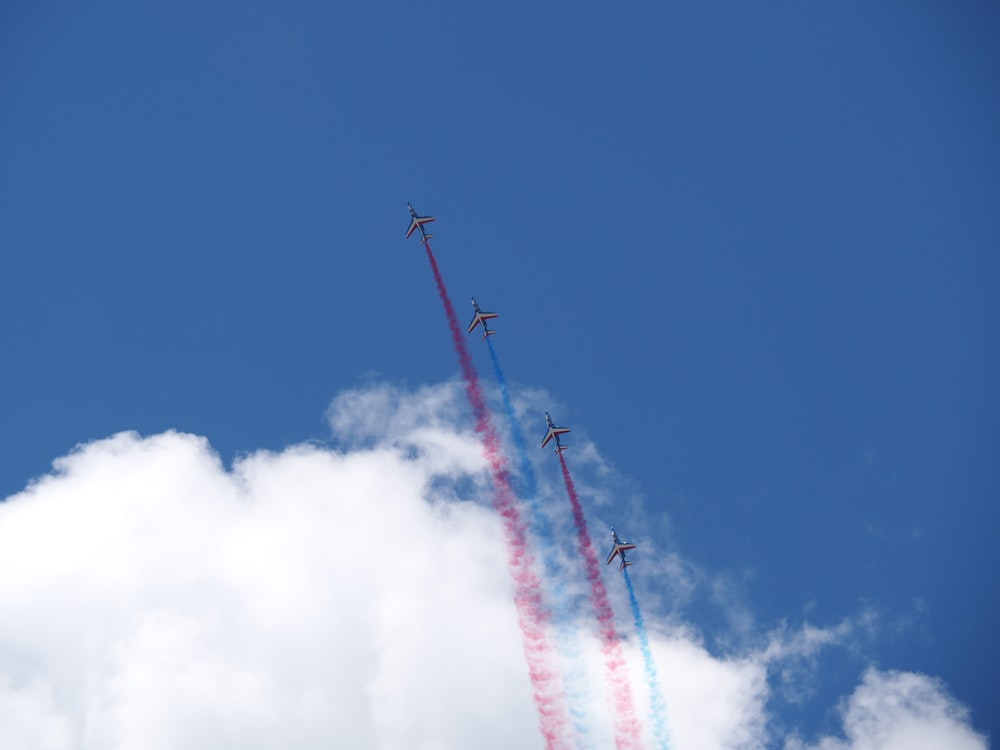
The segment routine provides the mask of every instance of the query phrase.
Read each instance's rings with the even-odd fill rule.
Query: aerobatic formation
[[[474,366],[429,240],[435,236],[426,232],[433,216],[420,216],[408,202],[410,217],[406,238],[419,232],[446,316],[475,423],[490,470],[494,506],[502,521],[510,573],[514,582],[514,598],[539,725],[547,750],[594,747],[595,742],[583,704],[589,694],[579,635],[574,625],[577,604],[560,584],[543,591],[542,580],[557,578],[565,564],[555,552],[562,542],[577,554],[588,586],[589,604],[601,645],[605,686],[613,723],[615,747],[621,750],[644,747],[642,724],[633,699],[628,670],[608,594],[583,511],[564,453],[567,447],[560,438],[571,430],[555,424],[545,411],[546,431],[540,446],[554,445],[570,507],[576,540],[559,538],[538,498],[538,485],[520,424],[491,338],[496,332],[487,325],[498,313],[483,311],[472,297],[473,316],[467,334],[480,327],[491,357],[513,443],[513,458],[518,468],[517,492]],[[642,616],[628,570],[634,563],[625,556],[637,545],[621,540],[612,527],[612,546],[606,564],[618,559],[628,593],[637,638],[644,663],[645,688],[649,696],[648,723],[657,748],[669,748],[666,709]],[[532,540],[538,541],[540,560],[536,560]]]

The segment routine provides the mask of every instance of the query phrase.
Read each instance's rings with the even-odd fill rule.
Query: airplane
[[[420,230],[423,240],[427,240],[434,237],[432,234],[427,234],[424,225],[434,221],[434,217],[426,217],[418,216],[410,203],[407,203],[411,217],[411,222],[406,234],[406,239],[410,238],[413,233],[416,229]]]
[[[561,445],[559,435],[570,432],[569,428],[558,427],[554,425],[548,412],[546,410],[545,415],[548,430],[540,445],[543,447],[549,443],[555,437],[556,446],[554,451],[557,455],[568,447]]]
[[[636,548],[636,544],[626,543],[622,542],[618,537],[613,527],[611,530],[613,542],[613,547],[608,557],[607,564],[610,564],[616,556],[620,556],[620,562],[619,571],[623,571],[628,566],[634,565],[632,561],[628,561],[625,556],[625,552]]]
[[[481,311],[474,297],[471,298],[475,314],[473,319],[469,326],[468,331],[470,333],[475,329],[477,325],[482,324],[483,328],[482,340],[485,340],[487,336],[494,335],[497,331],[490,330],[487,324],[487,320],[497,317],[497,313]]]

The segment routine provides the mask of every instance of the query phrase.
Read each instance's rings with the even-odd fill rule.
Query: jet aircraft
[[[487,336],[494,335],[497,331],[490,330],[487,324],[487,320],[497,317],[497,313],[481,311],[474,297],[471,297],[472,303],[475,313],[474,317],[468,328],[468,333],[470,333],[475,329],[477,325],[482,324],[483,328],[482,340],[485,340]]]
[[[410,238],[414,231],[419,229],[423,240],[427,240],[434,237],[426,232],[424,225],[434,221],[434,217],[426,217],[418,216],[410,203],[407,203],[411,217],[411,222],[406,233],[406,238]]]
[[[633,565],[632,561],[628,561],[625,556],[625,552],[636,548],[636,544],[626,543],[622,542],[618,537],[613,527],[611,530],[613,543],[613,547],[608,557],[607,564],[610,564],[616,556],[620,556],[620,562],[619,571],[623,571],[628,566]]]
[[[548,412],[546,410],[545,415],[547,426],[547,432],[542,441],[540,446],[545,447],[554,437],[556,445],[554,452],[558,454],[567,448],[561,444],[559,436],[569,432],[569,428],[558,427],[554,425]]]

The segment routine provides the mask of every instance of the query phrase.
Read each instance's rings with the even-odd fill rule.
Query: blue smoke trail
[[[669,750],[669,736],[667,727],[666,706],[659,683],[656,667],[654,663],[644,622],[628,571],[626,566],[624,573],[630,604],[634,618],[636,630],[639,638],[640,648],[644,661],[649,693],[651,721],[658,747],[662,750]]]
[[[545,578],[553,586],[551,600],[553,620],[557,630],[556,647],[565,666],[564,686],[574,729],[580,748],[594,748],[593,741],[587,717],[588,694],[585,663],[573,617],[573,602],[564,585],[560,562],[557,558],[557,536],[538,496],[538,482],[528,451],[527,444],[510,395],[506,380],[491,340],[488,336],[486,340],[501,394],[503,404],[509,423],[522,485],[520,494],[530,509],[531,526],[542,547],[541,555]]]
[[[523,495],[531,504],[534,509],[537,505],[537,479],[531,462],[528,456],[527,445],[509,393],[508,387],[491,339],[487,337],[486,341],[501,393],[504,407],[510,424],[512,437],[517,453],[518,466],[524,486]],[[554,537],[551,526],[545,521],[547,541],[551,541]],[[541,533],[544,529],[536,529],[536,533]]]

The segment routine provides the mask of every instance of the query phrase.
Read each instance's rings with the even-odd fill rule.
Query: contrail
[[[546,513],[539,503],[537,478],[529,454],[523,431],[511,398],[505,377],[491,339],[487,336],[486,341],[500,390],[504,408],[509,422],[523,488],[523,496],[531,513],[531,527],[540,542],[545,579],[552,583],[551,600],[557,637],[557,650],[566,667],[563,678],[571,718],[578,742],[585,747],[592,747],[592,733],[588,721],[586,707],[589,695],[586,679],[586,667],[574,618],[573,603],[564,583],[564,572],[557,555],[558,539]]]
[[[649,644],[648,636],[630,577],[626,566],[624,573],[631,607],[639,640],[640,648],[644,661],[649,693],[651,719],[657,744],[660,750],[668,750],[670,745],[667,725],[666,706],[660,686],[657,672]]]
[[[508,555],[508,566],[515,585],[515,602],[536,708],[539,714],[540,726],[548,750],[560,750],[567,748],[565,702],[552,666],[553,654],[547,628],[548,613],[543,605],[540,582],[534,570],[534,561],[526,543],[524,522],[521,518],[510,484],[508,469],[501,453],[498,436],[491,422],[475,369],[434,255],[425,235],[423,242],[445,312],[465,385],[465,392],[473,412],[476,432],[480,433],[494,488],[494,506],[501,518]]]
[[[578,539],[579,551],[584,560],[586,574],[591,586],[591,601],[596,612],[607,670],[606,677],[611,690],[615,715],[615,733],[616,747],[620,750],[628,748],[641,748],[641,730],[634,706],[630,687],[628,682],[627,669],[618,634],[613,623],[613,614],[589,534],[581,505],[562,452],[558,452],[562,472],[570,502]]]

